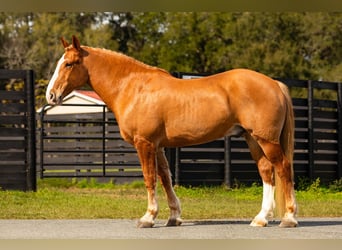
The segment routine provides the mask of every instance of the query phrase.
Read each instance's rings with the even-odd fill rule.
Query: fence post
[[[311,181],[313,179],[314,167],[314,145],[313,116],[313,98],[314,100],[313,94],[313,90],[312,81],[308,79],[308,155],[308,174]]]
[[[173,186],[175,182],[175,152],[175,148],[165,148],[164,150],[165,156],[167,160],[169,165],[169,169],[171,173],[171,175]]]
[[[27,189],[31,191],[36,191],[36,128],[35,107],[34,78],[34,74],[32,70],[27,70],[25,80],[27,104],[27,131],[28,129],[27,142]]]
[[[224,183],[226,187],[231,188],[231,143],[231,139],[229,136],[225,136],[224,139]]]
[[[105,177],[106,175],[106,109],[105,107],[107,106],[103,106],[102,113],[102,176]]]
[[[43,179],[44,177],[44,138],[45,132],[44,121],[45,107],[49,104],[47,104],[43,106],[40,113],[40,151],[39,149],[40,155],[40,178]]]
[[[337,174],[337,178],[340,179],[342,178],[342,83],[337,83],[338,94],[337,101],[338,122],[338,155]]]
[[[180,185],[180,159],[179,155],[180,153],[180,149],[178,146],[175,150],[175,185]]]

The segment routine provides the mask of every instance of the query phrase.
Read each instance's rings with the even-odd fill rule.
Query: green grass
[[[117,219],[121,218],[132,219],[138,218],[144,214],[147,204],[145,188],[143,182],[134,182],[130,184],[118,185],[111,183],[99,183],[94,180],[70,181],[62,179],[46,179],[38,181],[38,192],[0,191],[0,219],[85,219],[102,218]],[[237,218],[253,218],[258,212],[261,206],[262,192],[262,186],[253,185],[252,187],[243,187],[236,189],[227,189],[223,187],[206,187],[196,188],[176,187],[175,190],[182,204],[182,219],[214,219]],[[297,201],[299,206],[298,217],[342,217],[342,193],[339,182],[335,188],[321,187],[317,181],[296,192]],[[167,219],[169,212],[165,196],[160,186],[158,186],[158,199],[160,207],[159,219]]]

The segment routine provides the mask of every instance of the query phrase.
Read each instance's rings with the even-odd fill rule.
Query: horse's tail
[[[291,175],[292,181],[294,177],[293,163],[294,145],[294,115],[292,101],[287,86],[281,82],[277,81],[285,98],[286,104],[286,115],[285,120],[281,134],[280,139],[280,143],[285,155],[288,160],[290,164]],[[285,190],[283,190],[279,176],[275,173],[276,197],[277,211],[279,216],[283,217],[286,210],[285,203]]]

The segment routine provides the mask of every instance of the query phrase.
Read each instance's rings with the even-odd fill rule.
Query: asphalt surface
[[[143,229],[136,228],[137,220],[114,220],[110,219],[82,220],[0,220],[0,239],[342,239],[342,218],[299,218],[299,226],[296,228],[278,228],[279,221],[272,221],[266,228],[255,228],[249,226],[249,220],[235,220],[231,219],[223,220],[202,220],[184,221],[181,227],[164,227],[165,221],[156,220],[156,224],[153,228]]]

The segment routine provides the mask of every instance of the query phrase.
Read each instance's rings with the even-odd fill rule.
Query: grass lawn
[[[0,219],[85,219],[102,218],[117,219],[121,218],[136,219],[143,215],[146,209],[147,203],[145,187],[141,181],[123,185],[116,185],[111,183],[101,184],[94,181],[69,181],[61,179],[46,179],[38,181],[38,192],[0,191]],[[262,186],[253,185],[252,187],[244,187],[236,189],[227,189],[223,187],[206,187],[196,188],[176,187],[175,190],[182,204],[182,219],[210,219],[243,218],[251,219],[260,211],[262,196]],[[304,190],[295,192],[299,208],[298,217],[342,217],[342,190],[320,187],[317,182],[312,184]],[[167,219],[169,212],[165,196],[160,186],[158,186],[158,199],[160,207],[159,219]]]

